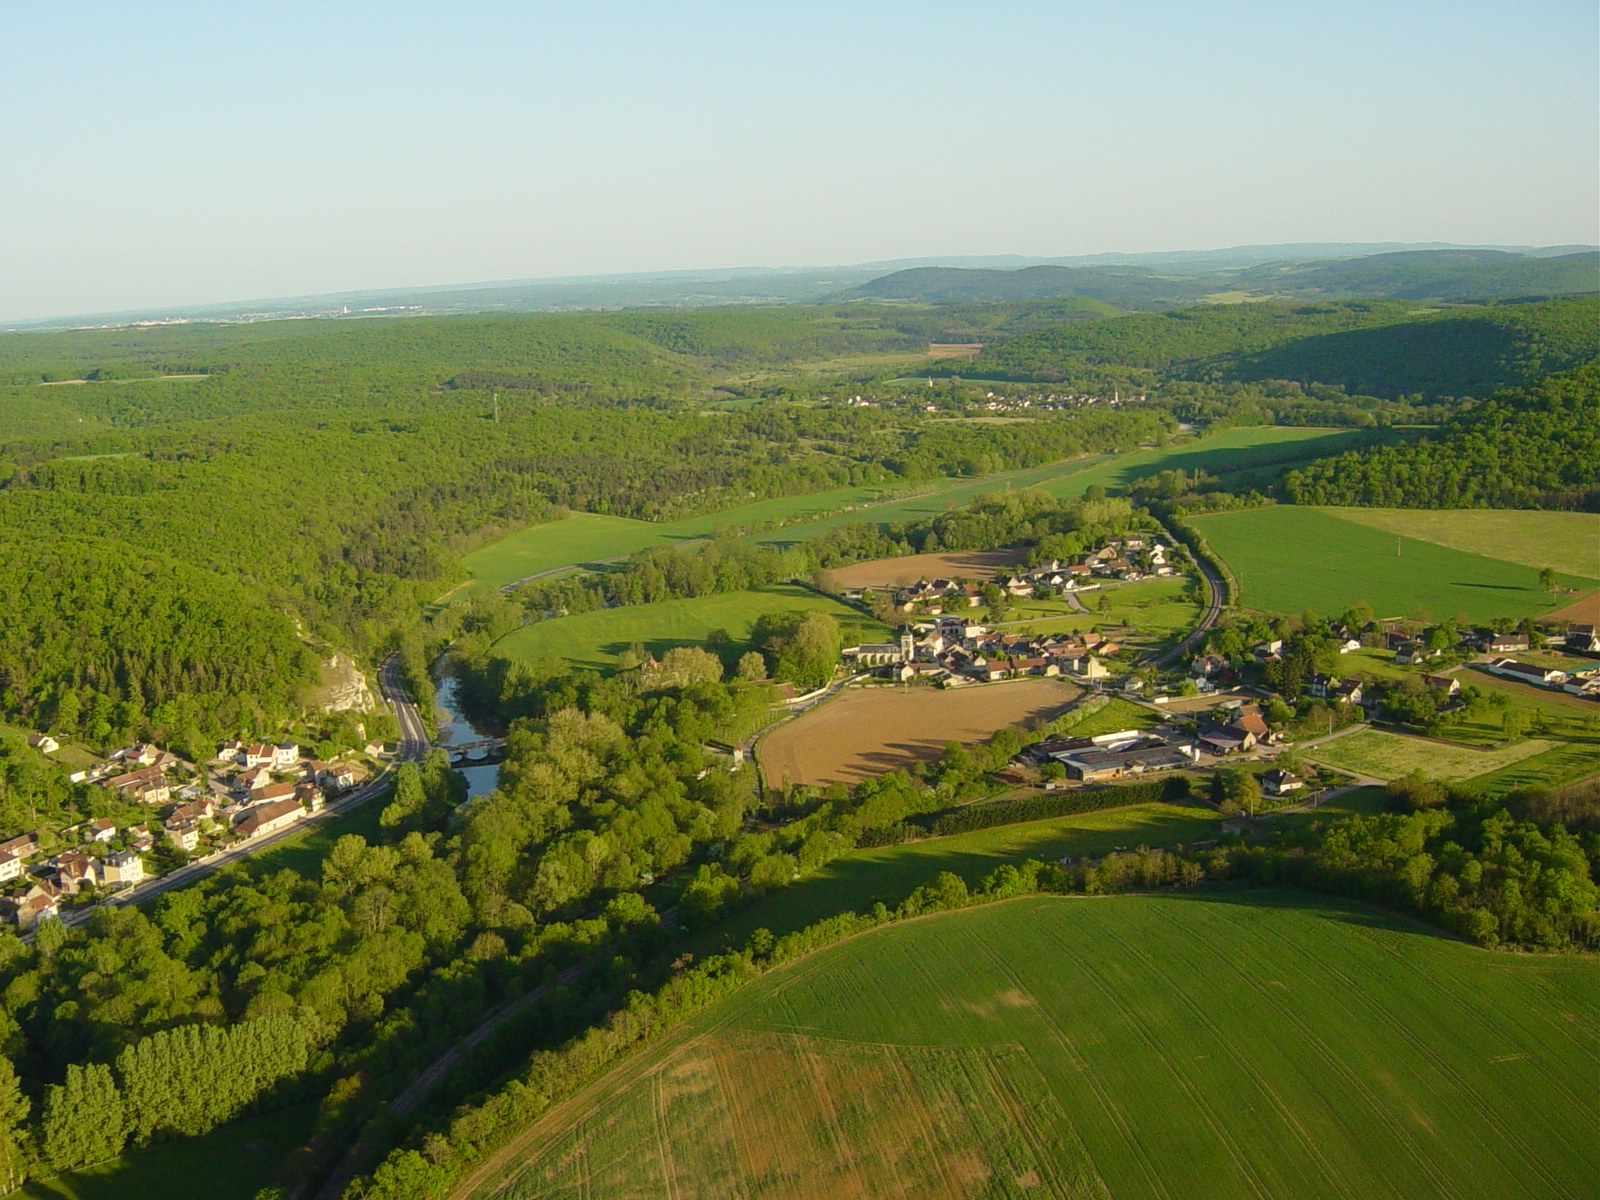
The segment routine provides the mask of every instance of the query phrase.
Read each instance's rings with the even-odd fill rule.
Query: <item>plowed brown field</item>
[[[906,556],[881,559],[840,568],[827,572],[839,587],[885,587],[901,583],[913,583],[920,579],[965,577],[985,582],[1001,570],[1022,563],[1026,552],[1002,550],[985,552],[963,552]]]
[[[925,687],[875,687],[853,690],[772,731],[758,746],[759,762],[768,785],[852,782],[939,756],[948,742],[976,743],[1002,727],[1047,718],[1082,693],[1076,686],[1054,678],[1036,678],[946,691]]]
[[[1547,619],[1567,620],[1572,622],[1593,624],[1600,623],[1600,590],[1547,614]]]

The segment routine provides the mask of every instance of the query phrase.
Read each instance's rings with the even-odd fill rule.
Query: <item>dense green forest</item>
[[[1503,392],[1453,418],[1438,431],[1406,445],[1374,447],[1326,459],[1287,474],[1283,486],[1289,499],[1304,504],[1418,508],[1488,507],[1582,509],[1600,512],[1600,365],[1591,364],[1565,374],[1548,376],[1532,387]]]
[[[1128,316],[1081,296],[940,307],[853,303],[758,309],[212,325],[8,335],[0,343],[0,522],[13,618],[0,636],[0,716],[91,738],[142,732],[207,737],[278,724],[295,712],[313,665],[296,632],[372,660],[414,626],[422,605],[461,579],[460,554],[501,533],[575,509],[655,520],[719,511],[751,499],[1000,471],[1158,440],[1176,419],[1221,425],[1264,421],[1353,425],[1451,421],[1449,437],[1362,458],[1376,469],[1331,485],[1324,467],[1294,477],[1290,497],[1391,497],[1408,486],[1387,467],[1470,444],[1472,489],[1459,503],[1584,503],[1582,410],[1569,437],[1550,427],[1565,417],[1522,415],[1523,432],[1485,437],[1500,409],[1470,410],[1470,399],[1593,359],[1600,351],[1595,299],[1422,312],[1391,300],[1227,305]],[[898,377],[911,357],[939,338],[989,343],[975,364],[932,363],[925,369],[1120,387],[1146,400],[1047,412],[1013,424],[943,420],[983,401],[983,392],[946,378],[934,389]],[[864,376],[806,368],[805,363],[862,359]],[[819,566],[871,550],[819,547]],[[847,408],[835,398],[858,387],[881,399]],[[1483,468],[1515,438],[1515,467]]]

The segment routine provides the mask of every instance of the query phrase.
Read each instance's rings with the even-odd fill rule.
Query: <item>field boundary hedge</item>
[[[1223,607],[1237,606],[1240,596],[1239,584],[1228,565],[1214,549],[1204,534],[1184,517],[1175,515],[1167,517],[1168,532],[1178,541],[1185,545],[1198,560],[1202,560],[1216,570],[1224,585]]]

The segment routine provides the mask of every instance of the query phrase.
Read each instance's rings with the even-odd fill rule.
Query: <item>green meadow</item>
[[[846,488],[831,491],[766,500],[709,515],[662,523],[599,514],[575,512],[560,520],[526,527],[466,555],[462,562],[479,584],[498,587],[543,572],[625,556],[642,549],[708,537],[721,526],[738,527],[867,503],[882,495],[882,489]]]
[[[1322,743],[1307,751],[1307,757],[1341,769],[1384,780],[1400,778],[1419,771],[1431,778],[1451,781],[1468,780],[1518,764],[1552,749],[1556,743],[1536,738],[1495,749],[1459,746],[1406,735],[1366,729]]]
[[[532,661],[550,658],[565,659],[579,667],[605,670],[614,665],[616,656],[636,641],[658,656],[676,645],[702,645],[713,630],[725,630],[737,643],[747,641],[752,623],[763,614],[802,610],[827,612],[839,619],[847,642],[888,639],[890,631],[867,616],[831,598],[796,585],[775,585],[741,592],[600,610],[537,622],[510,633],[496,643],[496,653]]]
[[[971,480],[945,480],[901,488],[897,499],[889,489],[861,487],[764,500],[702,516],[662,524],[594,513],[574,513],[560,520],[526,527],[464,555],[463,562],[477,586],[502,586],[533,575],[620,557],[648,547],[694,541],[725,527],[735,529],[774,522],[789,522],[778,528],[746,535],[748,540],[771,544],[792,544],[843,524],[865,521],[883,525],[926,520],[1001,488],[1039,487],[1061,498],[1075,498],[1093,483],[1115,490],[1138,478],[1173,468],[1208,471],[1236,488],[1254,486],[1292,464],[1339,452],[1369,437],[1359,432],[1297,427],[1257,427],[1225,430],[1205,439],[1111,457],[1092,456]],[[811,520],[796,520],[810,513],[826,514]]]
[[[782,935],[839,912],[865,910],[878,901],[893,906],[940,871],[952,871],[974,885],[999,865],[1033,859],[1044,861],[1103,855],[1120,847],[1169,846],[1217,837],[1221,818],[1214,808],[1200,804],[1153,803],[997,827],[900,845],[854,851],[834,859],[814,873],[737,912],[698,936],[693,948],[702,953],[743,944],[753,930],[763,927]]]
[[[1281,505],[1200,517],[1193,521],[1239,580],[1243,607],[1270,612],[1296,614],[1308,609],[1321,613],[1337,613],[1363,600],[1381,617],[1407,617],[1423,613],[1436,620],[1463,614],[1471,621],[1485,622],[1497,616],[1519,617],[1547,612],[1558,602],[1539,588],[1537,568],[1391,533],[1314,508]],[[1562,574],[1557,579],[1565,587],[1588,591],[1600,585],[1594,578]]]
[[[1154,1197],[1175,1200],[1448,1196],[1588,1199],[1600,1188],[1596,1034],[1600,1027],[1600,965],[1593,958],[1498,955],[1438,936],[1391,915],[1333,900],[1279,891],[1221,891],[1104,898],[1035,897],[917,920],[869,932],[776,971],[700,1015],[648,1055],[629,1060],[483,1167],[461,1194],[510,1200],[619,1196],[863,1197]]]

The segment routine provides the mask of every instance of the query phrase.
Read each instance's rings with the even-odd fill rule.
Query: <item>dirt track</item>
[[[774,730],[758,746],[757,753],[767,786],[800,783],[852,782],[940,756],[949,741],[974,743],[1005,726],[1048,717],[1081,693],[1073,684],[1050,678],[1037,678],[944,691],[928,687],[873,687],[853,690]]]

